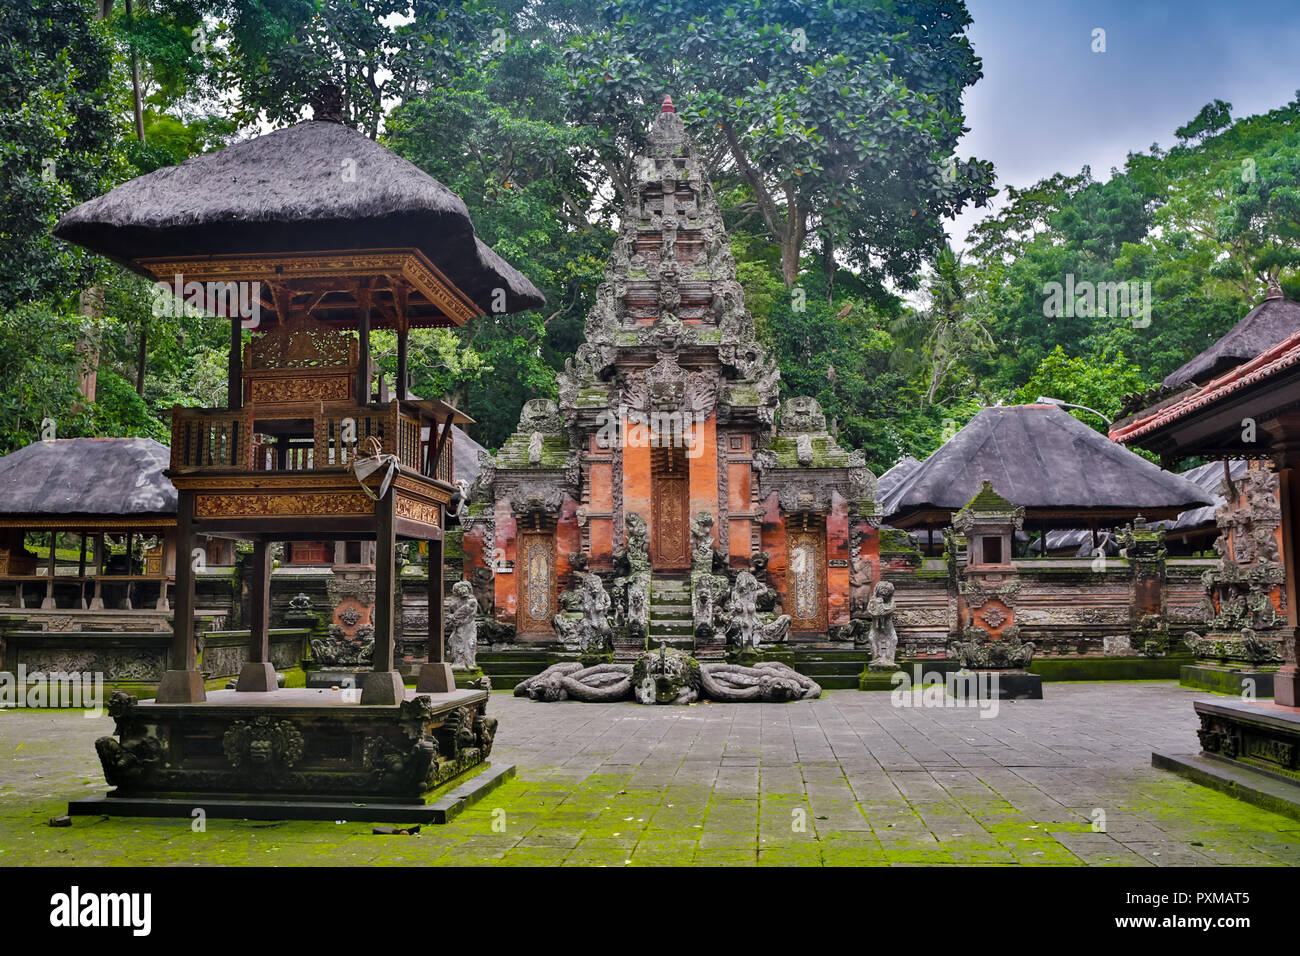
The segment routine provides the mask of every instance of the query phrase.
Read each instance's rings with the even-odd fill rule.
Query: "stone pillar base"
[[[158,686],[156,697],[157,703],[201,703],[206,701],[206,694],[202,674],[196,670],[167,670]]]
[[[250,662],[243,665],[236,684],[236,690],[240,692],[270,691],[278,689],[278,682],[276,672],[273,664],[269,662]]]
[[[446,693],[454,691],[456,687],[451,665],[445,662],[430,662],[422,665],[419,671],[417,681],[417,693]]]
[[[1274,702],[1279,705],[1291,707],[1300,707],[1300,689],[1297,685],[1297,668],[1293,666],[1285,666],[1274,674]]]
[[[401,703],[405,698],[405,687],[401,675],[395,670],[388,671],[372,671],[364,676],[360,701],[360,705],[391,705]]]

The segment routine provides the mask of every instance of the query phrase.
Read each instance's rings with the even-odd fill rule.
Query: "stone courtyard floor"
[[[502,864],[507,865],[1030,865],[1069,866],[1292,865],[1300,862],[1300,822],[1258,809],[1150,767],[1150,751],[1197,752],[1192,700],[1211,696],[1166,682],[1045,684],[1045,700],[1003,703],[997,718],[981,718],[978,709],[893,707],[886,692],[829,691],[820,700],[781,705],[701,704],[688,707],[536,703],[496,692],[489,708],[502,721],[492,762],[514,762],[519,774],[447,826],[427,826],[416,836],[376,836],[368,823],[207,821],[206,832],[193,832],[190,820],[75,818],[70,829],[46,825],[71,799],[105,790],[92,740],[111,731],[110,718],[88,719],[72,711],[0,710],[0,865],[163,865],[167,864],[358,865]]]

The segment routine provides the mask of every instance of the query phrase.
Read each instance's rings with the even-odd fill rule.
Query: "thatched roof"
[[[481,472],[481,466],[478,460],[478,453],[487,450],[457,426],[453,426],[453,473],[455,478],[462,479],[472,484]]]
[[[477,238],[465,204],[455,193],[408,161],[339,122],[312,119],[135,178],[67,212],[53,233],[133,268],[135,259],[368,249],[417,248],[485,313],[492,311],[493,289],[506,289],[506,312],[538,307],[545,299],[533,284]]]
[[[178,493],[164,474],[171,456],[167,447],[145,438],[75,438],[36,442],[0,458],[0,517],[27,517],[150,518],[155,517],[176,518]]]
[[[1172,517],[1189,507],[1213,504],[1212,497],[1196,485],[1119,446],[1052,404],[985,408],[901,482],[881,503],[882,519],[900,527],[927,522],[948,523],[948,515],[961,509],[980,491],[982,479],[990,479],[996,492],[1026,511],[1026,524],[1038,522],[1058,526],[1103,515],[1116,519],[1141,513],[1149,517]]]
[[[1224,461],[1213,461],[1184,472],[1180,476],[1202,488],[1213,500],[1212,504],[1190,509],[1180,514],[1177,519],[1167,526],[1168,532],[1184,532],[1215,524],[1215,510],[1226,501],[1220,492],[1225,472]],[[1245,475],[1248,462],[1243,459],[1235,459],[1228,462],[1230,475],[1234,481]]]
[[[910,455],[906,455],[881,475],[877,481],[877,501],[885,501],[896,488],[921,465],[921,461]]]
[[[1227,333],[1210,347],[1170,374],[1162,381],[1165,387],[1174,387],[1191,382],[1203,383],[1255,357],[1300,330],[1300,304],[1285,298],[1279,292],[1271,295],[1253,309]]]

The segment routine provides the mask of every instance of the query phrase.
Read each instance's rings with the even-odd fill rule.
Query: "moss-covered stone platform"
[[[218,691],[199,704],[162,704],[115,693],[107,709],[116,722],[116,734],[94,742],[106,778],[113,789],[107,796],[70,803],[70,814],[189,815],[198,807],[208,815],[274,819],[388,818],[400,810],[402,819],[441,822],[447,815],[430,808],[430,795],[483,764],[491,753],[497,721],[486,714],[487,691],[463,689],[437,694],[408,693],[398,705],[360,705],[357,692],[303,689],[250,693]]]
[[[649,708],[635,704],[539,703],[495,692],[489,707],[502,720],[491,762],[516,764],[517,773],[443,827],[426,827],[415,836],[377,835],[354,815],[319,822],[173,818],[73,817],[71,827],[48,826],[74,799],[103,790],[103,777],[90,741],[111,731],[112,720],[69,711],[0,710],[0,866],[244,865],[309,866],[719,866],[897,866],[973,864],[984,866],[1183,866],[1300,865],[1300,823],[1150,766],[1153,749],[1190,756],[1199,750],[1192,701],[1211,697],[1168,682],[1060,683],[1041,701],[1004,702],[992,719],[976,708],[896,708],[888,695],[834,689],[816,700],[775,705],[723,704]]]

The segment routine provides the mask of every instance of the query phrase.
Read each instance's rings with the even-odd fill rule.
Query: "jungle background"
[[[952,153],[963,131],[962,92],[980,79],[980,61],[963,34],[971,19],[963,2],[622,0],[33,0],[0,8],[0,454],[42,437],[42,421],[53,420],[59,437],[143,435],[167,442],[171,405],[224,403],[227,321],[200,316],[154,316],[149,283],[49,236],[62,212],[134,176],[308,117],[309,93],[328,78],[345,86],[350,124],[421,167],[464,198],[480,236],[537,284],[549,299],[545,309],[412,334],[412,392],[452,400],[477,420],[470,433],[491,449],[508,437],[527,398],[555,395],[555,372],[575,350],[613,239],[631,162],[665,93],[670,93],[709,165],[758,334],[781,366],[783,397],[806,393],[819,399],[843,445],[863,448],[877,475],[906,453],[923,458],[984,405],[1053,396],[1117,416],[1124,394],[1144,390],[1223,334],[1278,280],[1288,296],[1300,299],[1300,96],[1262,115],[1237,117],[1218,99],[1171,133],[1170,145],[1139,146],[1107,176],[1067,169],[1024,189],[1011,188],[954,250],[944,220],[995,195],[992,164]],[[1150,281],[1154,305],[1149,327],[1101,310],[1045,319],[1044,286],[1070,274],[1078,282]],[[392,376],[395,344],[376,332],[377,359]]]

